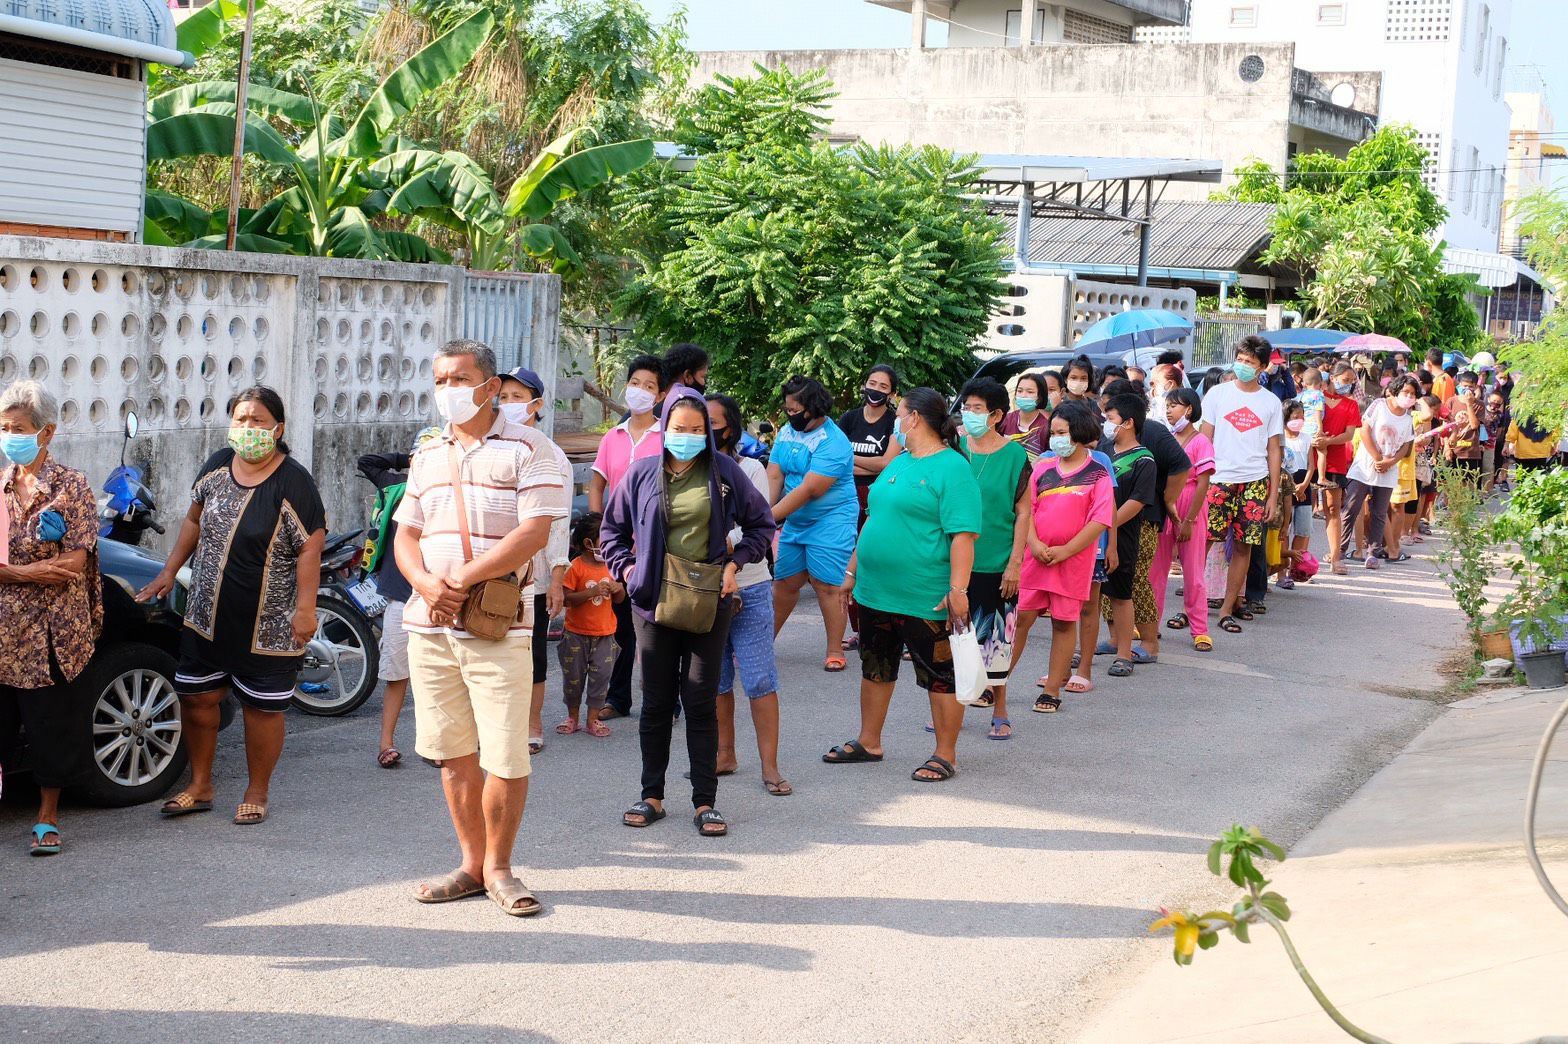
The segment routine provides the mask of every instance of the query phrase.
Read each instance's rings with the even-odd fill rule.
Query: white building
[[[1554,118],[1543,93],[1509,93],[1505,94],[1512,113],[1501,252],[1520,258],[1525,254],[1518,232],[1520,219],[1513,206],[1518,200],[1541,190],[1552,191],[1568,183],[1568,154],[1554,131]]]
[[[1357,70],[1381,73],[1381,95],[1376,109],[1380,125],[1404,123],[1415,127],[1434,164],[1429,182],[1451,212],[1439,235],[1453,246],[1493,251],[1498,247],[1509,155],[1510,111],[1502,89],[1511,29],[1512,0],[1203,0],[1192,0],[1189,26],[1156,34],[1140,29],[1140,37],[1189,39],[1194,42],[1294,42],[1296,64],[1331,85],[1337,103],[1358,107],[1354,82],[1334,83],[1338,70]]]
[[[192,58],[176,48],[175,23],[164,0],[8,0],[0,5],[0,233],[129,241],[140,240],[143,225],[145,176],[146,64],[188,65]]]

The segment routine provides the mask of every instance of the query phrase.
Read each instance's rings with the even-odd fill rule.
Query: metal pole
[[[231,169],[226,241],[226,249],[232,251],[236,246],[238,213],[241,195],[241,181],[248,98],[248,77],[252,46],[252,31],[255,0],[247,0],[246,13],[236,91],[235,135]]]
[[[1144,180],[1144,219],[1139,229],[1138,286],[1148,286],[1148,264],[1150,248],[1150,237],[1152,221],[1152,193],[1149,180]]]

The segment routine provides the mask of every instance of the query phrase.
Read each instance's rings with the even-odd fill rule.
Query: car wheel
[[[82,694],[79,735],[89,752],[82,782],[73,788],[93,803],[111,806],[128,806],[152,800],[166,793],[187,767],[187,754],[183,744],[179,701],[174,689],[176,663],[172,656],[150,644],[127,642],[103,646],[76,682]]]
[[[339,597],[320,595],[317,601],[318,632],[308,644],[293,698],[293,705],[306,713],[322,716],[340,716],[353,712],[368,699],[378,683],[379,646],[372,623],[355,607]]]

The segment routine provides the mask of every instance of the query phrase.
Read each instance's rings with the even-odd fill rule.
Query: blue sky
[[[910,32],[908,16],[858,0],[642,0],[650,11],[661,18],[683,3],[688,12],[690,46],[696,50],[882,47],[907,45]],[[1514,0],[1510,44],[1510,82],[1523,86],[1533,69],[1546,82],[1553,102],[1559,131],[1568,131],[1568,48],[1562,46],[1563,0]],[[933,22],[932,43],[942,43],[942,33]]]

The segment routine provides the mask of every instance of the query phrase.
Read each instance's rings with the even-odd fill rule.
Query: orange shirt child
[[[616,619],[609,586],[605,586],[603,595],[578,601],[568,598],[565,613],[565,629],[576,634],[591,636],[613,635],[616,630]],[[570,564],[563,578],[563,587],[566,592],[585,592],[597,584],[610,582],[610,573],[602,561],[581,553]]]

